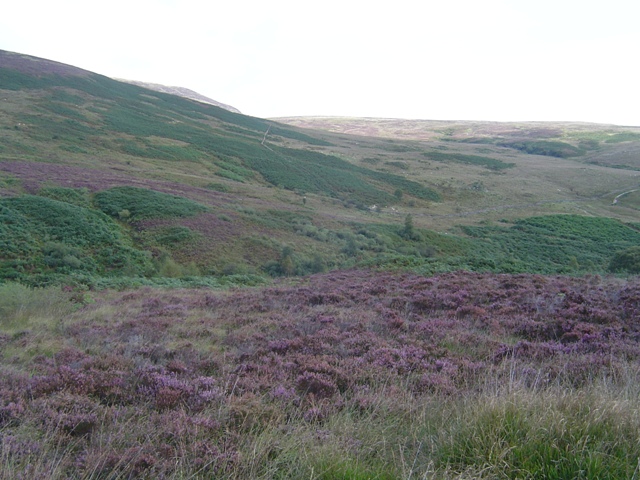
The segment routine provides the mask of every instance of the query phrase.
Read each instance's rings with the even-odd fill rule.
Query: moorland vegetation
[[[507,124],[366,119],[258,119],[44,60],[0,50],[0,478],[635,478],[640,470],[638,403],[640,288],[640,194],[640,128],[568,123]]]
[[[234,291],[142,289],[83,293],[52,287],[34,289],[11,283],[0,286],[0,306],[2,314],[0,403],[1,478],[15,478],[16,472],[36,478],[427,478],[633,478],[638,469],[640,420],[638,416],[638,324],[640,293],[638,281],[594,276],[575,278],[554,276],[456,273],[428,276],[351,270],[307,277],[297,285],[282,285]]]

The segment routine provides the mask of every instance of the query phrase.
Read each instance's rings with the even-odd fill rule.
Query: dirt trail
[[[619,199],[620,198],[626,195],[637,191],[640,190],[640,189],[634,189],[632,190],[626,191],[620,194],[615,197],[612,203],[612,205],[616,205]]]

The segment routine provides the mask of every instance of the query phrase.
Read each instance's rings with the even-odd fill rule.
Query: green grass
[[[628,208],[631,208],[635,210],[640,210],[640,190],[631,192],[622,196],[622,197],[618,198],[618,205]]]
[[[19,330],[30,328],[33,319],[41,319],[55,318],[70,314],[74,309],[70,294],[63,292],[60,287],[32,288],[14,282],[0,283],[0,330],[4,333],[14,333]]]
[[[524,389],[466,400],[453,411],[450,424],[443,426],[436,441],[437,464],[459,472],[477,471],[479,478],[580,479],[608,479],[631,478],[638,474],[638,417],[633,410],[637,400],[621,399],[616,393],[593,385],[585,391],[568,391],[561,389],[537,392]]]

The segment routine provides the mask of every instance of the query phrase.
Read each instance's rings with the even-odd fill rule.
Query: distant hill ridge
[[[175,95],[183,97],[203,103],[214,105],[235,113],[241,113],[241,111],[234,107],[217,101],[212,99],[192,90],[183,87],[171,86],[147,82],[117,78],[115,80],[124,82],[143,87],[152,90]]]

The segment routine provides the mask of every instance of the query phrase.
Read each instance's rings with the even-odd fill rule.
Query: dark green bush
[[[640,246],[634,246],[616,253],[613,257],[609,265],[609,271],[616,273],[621,273],[640,274]]]
[[[159,230],[153,234],[154,241],[161,245],[168,246],[187,241],[192,240],[198,237],[197,233],[187,227],[181,226],[173,226],[159,229]]]

